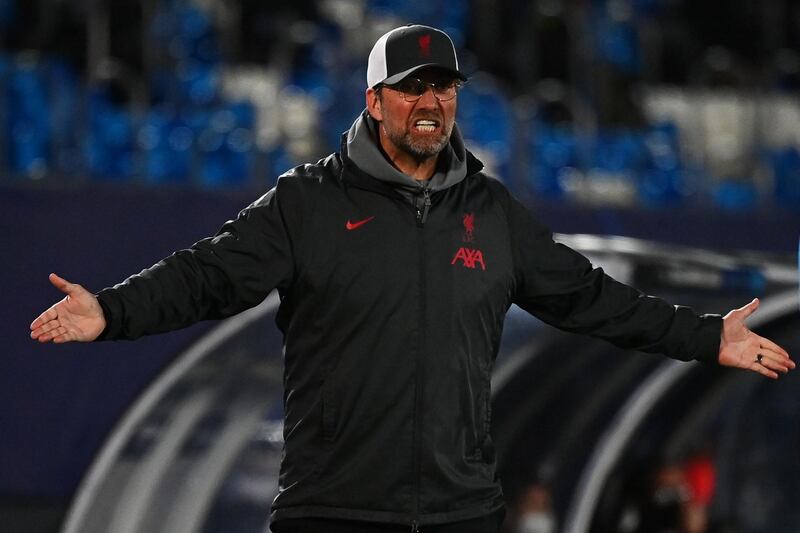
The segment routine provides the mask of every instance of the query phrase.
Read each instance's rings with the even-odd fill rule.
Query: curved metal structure
[[[63,533],[162,531],[198,531],[197,522],[205,513],[209,504],[208,487],[200,494],[197,488],[182,493],[163,527],[149,528],[155,520],[148,517],[163,504],[158,498],[165,487],[171,493],[176,489],[163,477],[180,458],[181,449],[220,396],[212,373],[218,368],[222,377],[231,351],[242,350],[239,342],[243,336],[253,336],[276,311],[278,303],[277,295],[273,294],[260,305],[223,322],[175,360],[147,389],[119,422],[107,440],[78,489],[62,529]],[[259,344],[272,345],[272,352],[265,356],[257,356],[243,365],[258,383],[267,382],[273,386],[262,394],[250,394],[236,412],[245,412],[224,434],[225,441],[207,456],[215,460],[203,462],[204,468],[194,473],[204,482],[213,481],[216,488],[223,473],[218,467],[228,464],[243,445],[242,439],[252,437],[262,420],[262,414],[274,399],[275,392],[280,390],[282,365],[279,346],[267,339],[257,339]],[[125,456],[137,455],[136,461],[128,461]],[[184,517],[171,517],[179,510]]]

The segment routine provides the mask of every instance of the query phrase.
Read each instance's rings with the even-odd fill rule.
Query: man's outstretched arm
[[[532,213],[505,192],[508,199],[507,208],[509,215],[517,282],[514,303],[544,321],[561,329],[605,339],[620,347],[652,353],[661,353],[679,360],[695,359],[724,366],[750,370],[773,379],[796,368],[787,351],[774,342],[751,331],[743,321],[759,307],[758,299],[721,317],[717,315],[697,315],[689,307],[675,306],[661,299],[650,297],[631,287],[614,280],[592,266],[589,260],[576,251],[555,242],[550,231],[535,219]]]
[[[51,272],[49,279],[52,284],[66,295],[62,300],[53,305],[37,317],[31,324],[31,338],[43,343],[48,342],[61,343],[73,341],[89,342],[94,340],[105,330],[106,322],[103,311],[95,296],[80,285],[71,283]]]
[[[773,379],[777,379],[780,373],[785,374],[796,366],[786,351],[774,342],[751,331],[743,322],[759,307],[759,300],[755,299],[748,304],[738,309],[733,310],[723,317],[723,323],[718,361],[721,365],[731,367],[746,369],[753,371]]]

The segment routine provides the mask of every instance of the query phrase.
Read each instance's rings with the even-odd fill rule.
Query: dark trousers
[[[301,518],[297,519],[285,519],[273,524],[271,528],[274,533],[410,533],[412,524],[403,525],[331,519],[308,518]],[[504,514],[502,511],[495,514],[459,522],[436,525],[425,525],[418,528],[419,533],[499,533]]]

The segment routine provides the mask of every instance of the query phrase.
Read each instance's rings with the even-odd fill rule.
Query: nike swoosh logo
[[[349,230],[353,230],[358,228],[362,226],[370,221],[375,218],[375,216],[371,216],[367,218],[359,221],[353,222],[352,223],[349,219],[346,224],[346,229]]]

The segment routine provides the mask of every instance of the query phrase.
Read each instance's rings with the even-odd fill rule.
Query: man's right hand
[[[95,340],[103,331],[107,325],[102,309],[95,296],[80,285],[71,283],[51,272],[49,276],[50,282],[58,289],[66,294],[65,298],[55,304],[38,316],[31,324],[31,338],[42,343],[49,342],[61,343],[73,341],[88,342]]]

